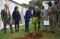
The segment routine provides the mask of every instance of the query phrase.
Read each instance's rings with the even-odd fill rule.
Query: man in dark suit
[[[27,9],[24,19],[25,17],[25,31],[28,32],[29,30],[29,23],[30,19],[32,16],[32,11],[30,6],[28,10]]]
[[[33,17],[39,18],[37,19],[38,21],[38,31],[40,28],[40,12],[38,8],[38,7],[37,5],[33,11]],[[35,25],[35,31],[37,27],[36,26],[37,23],[33,24]]]
[[[12,16],[13,14],[13,21],[15,21],[15,31],[19,31],[19,22],[21,19],[20,14],[18,10],[18,9],[17,5],[14,10]]]
[[[11,33],[13,33],[12,26],[12,24],[10,22],[11,17],[10,16],[10,12],[8,8],[8,5],[6,4],[4,5],[5,7],[6,8],[1,11],[1,15],[2,21],[4,25],[4,32],[5,34],[7,30],[6,29],[7,22],[10,26]]]

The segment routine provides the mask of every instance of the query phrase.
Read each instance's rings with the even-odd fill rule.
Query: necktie
[[[6,10],[6,17],[7,15],[7,8]]]

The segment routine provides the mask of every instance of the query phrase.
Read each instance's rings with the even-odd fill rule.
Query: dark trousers
[[[50,31],[55,32],[56,22],[51,22],[50,20]]]
[[[50,31],[55,32],[56,26],[56,19],[53,20],[52,16],[49,21],[50,21]]]
[[[13,32],[12,25],[13,24],[11,24],[9,19],[6,19],[3,24],[4,24],[4,33],[6,33],[7,32],[6,27],[7,24],[9,24],[11,32],[12,33]]]
[[[19,31],[19,21],[15,21],[15,31]]]
[[[25,20],[25,31],[28,32],[29,30],[29,20]]]
[[[36,26],[38,23],[38,31],[40,28],[40,19],[38,19],[38,22],[34,24],[35,28],[36,31],[37,26]]]

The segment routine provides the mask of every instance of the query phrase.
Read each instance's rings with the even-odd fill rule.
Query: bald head
[[[37,5],[35,8],[35,11],[38,11],[39,9]]]
[[[8,5],[6,4],[4,5],[6,9],[8,9]]]

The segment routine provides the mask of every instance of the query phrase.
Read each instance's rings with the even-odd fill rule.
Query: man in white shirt
[[[4,32],[6,35],[6,30],[7,32],[6,28],[7,22],[10,26],[11,33],[13,33],[12,26],[12,24],[10,22],[10,18],[11,20],[10,16],[10,12],[8,8],[8,6],[9,5],[5,4],[5,10],[4,8],[1,12],[1,15],[2,21],[4,25]]]

